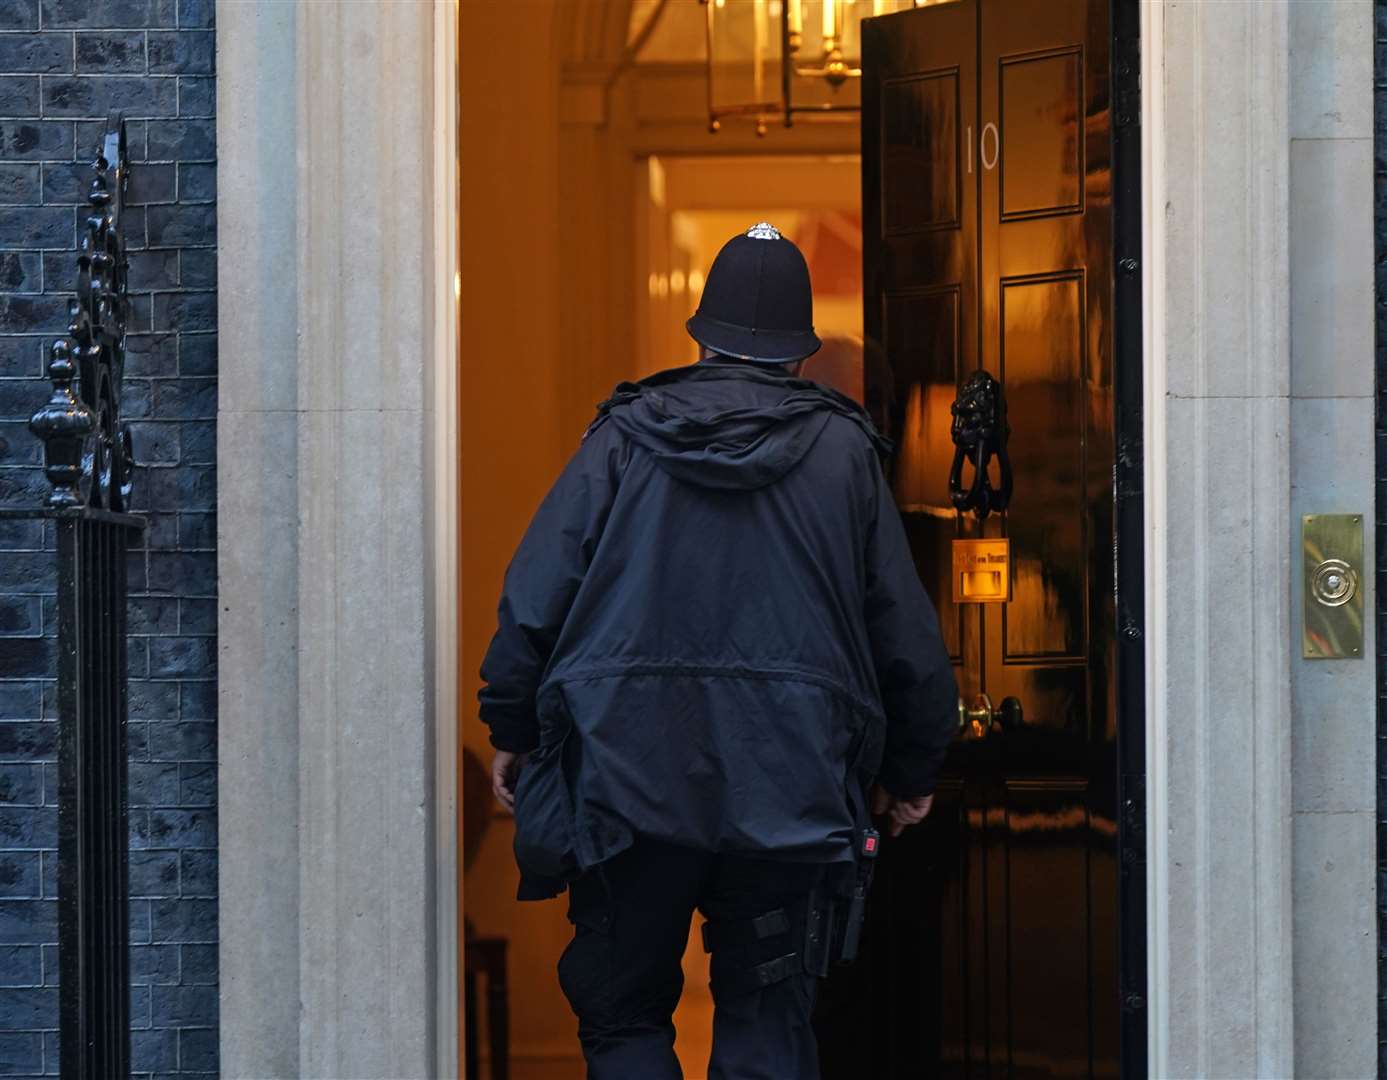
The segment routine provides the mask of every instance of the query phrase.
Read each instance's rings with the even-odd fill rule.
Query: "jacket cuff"
[[[539,747],[539,738],[537,724],[515,724],[502,727],[491,727],[490,743],[498,750],[517,753],[526,753]]]
[[[910,776],[906,771],[883,766],[876,782],[891,795],[899,799],[912,799],[934,794],[938,782],[932,777],[923,778]]]

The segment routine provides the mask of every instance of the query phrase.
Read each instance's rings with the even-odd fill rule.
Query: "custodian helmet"
[[[718,253],[709,272],[697,311],[686,323],[686,329],[698,343],[722,355],[767,363],[786,363],[805,358],[819,349],[821,343],[813,328],[811,284],[807,264],[798,248],[764,221],[728,241]]]

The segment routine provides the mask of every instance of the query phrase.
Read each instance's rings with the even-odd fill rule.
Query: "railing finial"
[[[77,261],[78,272],[68,337],[54,343],[48,373],[54,388],[48,403],[31,417],[30,428],[45,444],[45,472],[54,487],[46,503],[61,508],[87,507],[118,512],[128,510],[133,468],[129,428],[120,418],[128,296],[127,261],[121,223],[128,168],[124,119],[118,114],[112,115],[92,166],[95,174],[88,197],[92,209]]]

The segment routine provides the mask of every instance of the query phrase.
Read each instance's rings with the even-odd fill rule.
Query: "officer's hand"
[[[905,799],[898,798],[878,785],[873,792],[873,813],[879,816],[884,815],[888,817],[888,832],[891,837],[899,836],[907,827],[918,824],[926,818],[932,808],[933,794]]]
[[[491,770],[493,792],[498,800],[512,813],[514,812],[515,785],[520,771],[528,759],[528,753],[518,753],[498,749],[493,760]]]

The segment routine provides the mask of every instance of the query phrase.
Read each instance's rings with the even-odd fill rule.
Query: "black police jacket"
[[[956,721],[957,690],[933,608],[919,580],[879,455],[887,445],[855,402],[817,384],[750,364],[708,361],[618,386],[534,517],[506,573],[496,632],[482,666],[481,715],[497,748],[533,752],[518,781],[516,849],[524,898],[551,895],[580,872],[621,852],[639,834],[705,850],[772,853],[793,860],[850,861],[863,781],[873,778],[902,798],[930,793]]]

